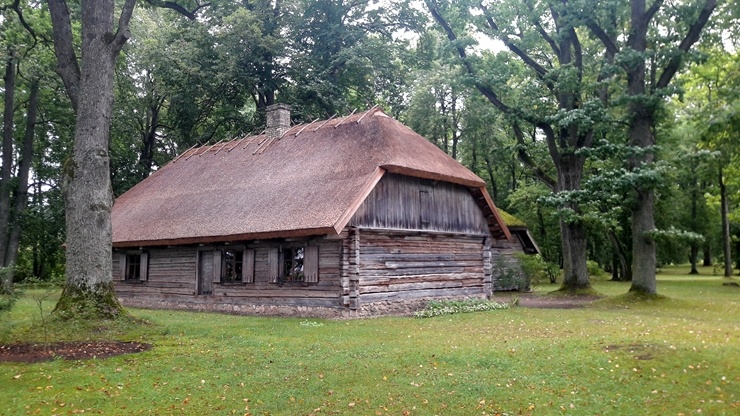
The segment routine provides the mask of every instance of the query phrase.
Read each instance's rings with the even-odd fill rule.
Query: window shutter
[[[254,275],[255,253],[255,249],[245,249],[243,253],[242,272],[242,283],[254,283]]]
[[[213,255],[213,283],[221,283],[222,258],[222,252],[219,250],[214,250]]]
[[[126,253],[118,253],[117,255],[119,260],[120,274],[120,280],[125,280],[126,278],[127,268],[127,264],[126,263],[127,257]]]
[[[149,280],[148,279],[148,252],[143,252],[141,253],[140,262],[140,280],[145,281]]]
[[[318,251],[319,246],[306,246],[304,254],[304,265],[305,283],[318,283],[318,258],[319,260]]]
[[[277,283],[279,275],[279,251],[277,247],[272,247],[268,249],[268,283]]]

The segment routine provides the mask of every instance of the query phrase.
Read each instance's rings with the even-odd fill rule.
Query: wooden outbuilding
[[[418,308],[430,299],[490,298],[501,257],[518,249],[486,189],[484,181],[422,137],[376,108],[365,112],[291,127],[288,106],[279,105],[269,108],[266,133],[208,146],[190,149],[119,197],[113,205],[113,262],[117,293],[123,304],[140,307],[222,311],[234,313],[340,317],[406,313]]]

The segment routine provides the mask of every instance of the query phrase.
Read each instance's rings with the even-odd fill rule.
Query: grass
[[[144,325],[106,323],[72,328],[51,324],[49,330],[54,339],[95,338],[147,341],[156,347],[144,353],[99,360],[46,362],[34,364],[0,363],[0,402],[8,415],[95,413],[99,414],[208,415],[406,414],[417,415],[523,414],[556,415],[694,414],[729,415],[740,412],[740,289],[721,285],[722,279],[711,275],[689,276],[684,268],[666,268],[659,276],[658,290],[666,298],[640,303],[623,296],[630,284],[598,281],[594,289],[609,296],[582,309],[565,310],[514,308],[420,319],[397,317],[344,321],[251,317],[167,311],[131,310],[132,315],[151,323]],[[9,314],[0,315],[0,343],[40,338],[39,315],[30,290]],[[545,285],[535,289],[547,293],[558,285]],[[47,311],[53,307],[55,298],[42,302]]]

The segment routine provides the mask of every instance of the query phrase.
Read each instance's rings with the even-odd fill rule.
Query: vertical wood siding
[[[488,225],[469,190],[465,187],[451,183],[434,181],[395,174],[386,173],[356,212],[348,225],[367,228],[423,230],[464,233],[485,235],[489,233]]]

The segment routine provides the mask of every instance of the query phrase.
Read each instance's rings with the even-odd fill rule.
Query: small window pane
[[[222,254],[222,272],[221,281],[227,283],[242,281],[243,252],[240,250],[224,250]]]
[[[126,273],[125,280],[141,280],[141,254],[127,254],[126,259]]]
[[[292,247],[290,248],[284,248],[282,252],[283,256],[282,281],[285,282],[303,282],[305,277],[304,272],[304,265],[305,247]]]

